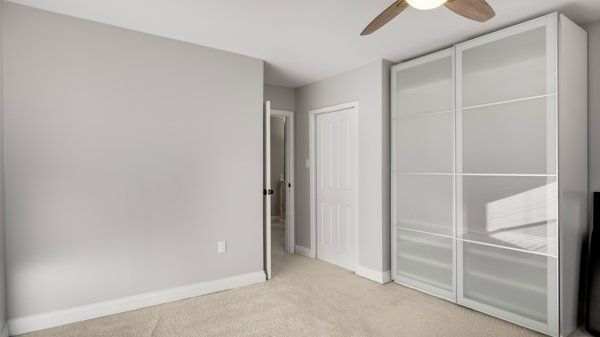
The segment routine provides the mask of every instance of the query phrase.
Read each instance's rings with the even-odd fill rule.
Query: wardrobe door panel
[[[401,175],[396,176],[396,193],[397,226],[403,228],[416,230],[428,233],[439,234],[443,234],[449,236],[453,236],[454,232],[454,204],[453,175]]]
[[[556,82],[553,78],[553,73],[549,71],[549,66],[555,64],[555,60],[547,53],[555,44],[548,43],[547,36],[549,32],[544,19],[512,28],[512,32],[505,34],[494,34],[458,45],[460,75],[462,79],[462,107],[469,107],[552,94],[556,94]]]
[[[458,222],[458,237],[465,240],[490,244],[527,251],[557,256],[558,252],[558,238],[557,215],[558,211],[557,186],[556,178],[552,177],[506,176],[462,176],[459,180],[461,184],[462,199]]]
[[[397,229],[397,236],[396,267],[397,270],[396,279],[401,281],[405,284],[445,298],[454,299],[454,240],[450,238],[425,234],[401,229]]]
[[[391,151],[392,251],[392,278],[397,282],[451,300],[455,301],[455,257],[454,252],[455,210],[455,109],[454,49],[452,48],[392,67],[391,85],[392,101]]]
[[[556,334],[558,330],[558,244],[557,97],[557,51],[556,16],[547,16],[466,42],[456,46],[457,74],[457,183],[457,301],[462,304],[545,333]]]
[[[400,119],[394,121],[396,133],[396,170],[400,173],[452,173],[454,165],[454,112]]]
[[[509,103],[462,110],[461,128],[462,132],[462,173],[509,174],[544,174],[552,175],[556,174],[557,122],[555,97],[551,96]]]
[[[454,109],[454,84],[453,67],[454,59],[452,54],[448,51],[444,51],[439,53],[431,55],[417,62],[409,63],[407,67],[402,66],[393,71],[394,73],[392,81],[393,96],[392,97],[394,108],[392,112],[392,118],[410,116],[449,111]]]
[[[557,316],[558,295],[557,290],[558,271],[557,258],[467,242],[458,241],[459,266],[458,303],[532,328],[547,333],[554,334],[557,330],[556,320]]]

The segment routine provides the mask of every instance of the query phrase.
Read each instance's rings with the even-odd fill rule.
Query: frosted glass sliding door
[[[455,301],[455,215],[454,208],[455,183],[454,138],[455,131],[454,50],[450,49],[393,67],[392,73],[392,236],[392,273],[394,281]]]
[[[563,15],[555,13],[456,45],[452,48],[400,64],[392,68],[391,85],[391,120],[392,278],[397,282],[552,336],[570,335],[578,324],[581,253],[587,231],[587,83],[586,32]]]
[[[457,224],[456,229],[457,251],[457,301],[461,304],[551,334],[558,334],[558,193],[556,89],[556,20],[543,18],[470,41],[456,46],[457,68]]]

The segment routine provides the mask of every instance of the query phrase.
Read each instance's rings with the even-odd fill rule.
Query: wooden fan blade
[[[484,0],[448,0],[445,4],[446,7],[457,14],[467,18],[473,20],[480,22],[484,22],[494,17],[495,13],[491,6]]]
[[[361,32],[360,36],[368,35],[374,32],[386,24],[395,17],[403,11],[410,5],[404,0],[398,0],[384,11],[378,16]]]

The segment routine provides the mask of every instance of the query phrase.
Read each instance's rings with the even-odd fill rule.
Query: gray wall
[[[589,183],[590,192],[596,191],[600,191],[600,21],[591,24],[587,27],[588,33],[588,41],[589,55],[588,59],[589,75],[589,86],[588,90],[589,94],[589,118],[588,122],[589,136]]]
[[[3,11],[2,0],[0,0],[0,331],[2,330],[6,322],[6,277],[5,254],[5,236],[4,183],[4,100],[4,88],[3,59]]]
[[[6,215],[9,319],[259,271],[263,268],[262,227],[262,138],[263,61],[251,58],[7,3],[5,9]],[[217,240],[228,240],[228,253],[217,254]]]
[[[358,235],[359,265],[378,271],[386,271],[390,269],[389,203],[389,70],[391,63],[387,61],[378,61],[296,89],[296,116],[295,120],[296,148],[295,175],[296,183],[296,243],[310,249],[309,194],[309,170],[304,163],[309,157],[309,111],[320,108],[358,100],[359,148],[359,230]]]
[[[274,192],[271,199],[271,215],[280,215],[279,204],[280,193],[279,192],[279,187],[280,175],[285,175],[285,117],[271,117],[270,124],[271,134],[271,187]]]
[[[264,87],[264,97],[265,101],[271,101],[271,108],[278,110],[295,111],[295,90],[290,88],[265,84]]]

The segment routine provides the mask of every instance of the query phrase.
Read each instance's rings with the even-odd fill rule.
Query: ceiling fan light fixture
[[[493,8],[484,0],[397,0],[374,19],[361,33],[362,36],[371,34],[386,24],[400,14],[409,7],[413,7],[420,10],[427,10],[436,8],[443,5],[453,12],[468,19],[480,22],[485,22],[496,16]]]
[[[444,4],[447,0],[406,0],[411,7],[421,10],[428,10],[436,8]]]

